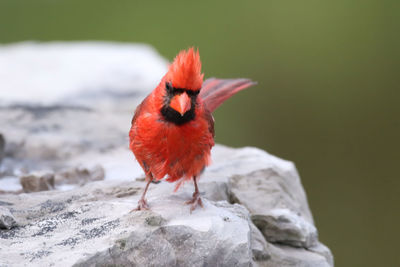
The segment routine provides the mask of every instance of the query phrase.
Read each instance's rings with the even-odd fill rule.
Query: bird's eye
[[[173,90],[174,94],[178,94],[178,95],[183,93],[186,91],[184,89],[176,88],[174,88],[174,92]]]
[[[197,96],[199,94],[200,90],[194,90],[196,91],[192,90],[187,90],[187,94],[191,96]]]
[[[168,92],[172,92],[173,88],[172,89],[172,84],[170,82],[166,82],[166,86],[165,84],[166,88],[166,89]]]

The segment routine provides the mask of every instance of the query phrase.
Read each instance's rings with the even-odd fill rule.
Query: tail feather
[[[200,92],[200,96],[203,100],[209,110],[212,112],[216,109],[226,100],[238,92],[256,84],[256,82],[254,82],[249,79],[222,79],[210,78],[204,82]]]

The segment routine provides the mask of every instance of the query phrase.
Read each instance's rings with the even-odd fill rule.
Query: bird
[[[198,185],[199,176],[211,162],[211,149],[214,145],[214,119],[211,113],[230,97],[240,91],[256,84],[249,79],[224,79],[210,78],[203,82],[204,76],[202,72],[199,50],[191,47],[179,52],[158,85],[137,107],[133,116],[129,133],[129,146],[135,157],[145,173],[147,183],[136,208],[131,211],[147,210],[149,207],[145,197],[151,182],[159,181],[164,178],[169,182],[176,182],[175,191],[179,189],[183,182],[193,180],[194,186],[194,192],[191,199],[185,203],[191,205],[190,213],[198,206],[203,206]]]

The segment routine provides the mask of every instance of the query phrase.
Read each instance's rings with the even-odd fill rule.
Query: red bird
[[[184,181],[193,179],[195,188],[192,199],[186,203],[191,205],[191,211],[195,209],[197,205],[203,206],[197,184],[198,175],[210,164],[210,152],[214,144],[214,120],[211,113],[229,97],[255,83],[247,79],[228,79],[224,80],[212,78],[207,80],[203,83],[203,75],[201,71],[201,63],[198,50],[190,48],[186,51],[181,51],[170,66],[168,71],[159,84],[143,101],[136,109],[129,134],[130,140],[130,147],[146,175],[147,184],[135,210],[148,209],[145,195],[151,181],[161,179],[167,175],[167,182],[177,182],[175,192]]]

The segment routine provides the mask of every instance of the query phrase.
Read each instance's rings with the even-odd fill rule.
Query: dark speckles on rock
[[[81,225],[87,225],[91,224],[99,219],[100,218],[85,218],[87,219],[83,219],[81,222]]]
[[[73,211],[71,212],[66,212],[56,216],[58,218],[64,220],[75,218],[78,213],[78,212]]]
[[[75,237],[71,237],[69,238],[68,238],[64,240],[57,244],[55,245],[60,246],[69,246],[73,247],[78,243],[80,239]]]
[[[32,253],[28,255],[26,255],[30,258],[30,262],[31,262],[37,259],[42,259],[40,258],[45,257],[51,254],[53,252],[44,250],[39,250],[39,251]]]
[[[32,235],[35,236],[41,236],[51,232],[55,230],[58,226],[58,225],[63,223],[68,220],[75,218],[78,213],[79,212],[72,211],[74,212],[68,212],[62,213],[50,218],[48,218],[41,220],[33,224],[40,228],[40,230],[34,234]]]
[[[13,228],[9,230],[0,230],[0,239],[12,239],[18,236],[18,233],[22,227],[16,227],[14,228]]]
[[[38,236],[44,235],[55,230],[56,229],[58,224],[57,221],[49,219],[50,220],[46,220],[39,222],[37,224],[40,229],[39,231],[32,235],[33,237]]]
[[[50,200],[48,200],[40,204],[40,210],[44,212],[55,213],[61,211],[66,208],[66,204],[63,202],[54,202]]]
[[[89,230],[84,229],[80,231],[81,235],[82,233],[84,237],[86,239],[91,239],[103,236],[107,234],[111,230],[119,226],[121,220],[117,219],[116,220],[110,221],[104,224],[99,227],[91,228],[93,229]]]

